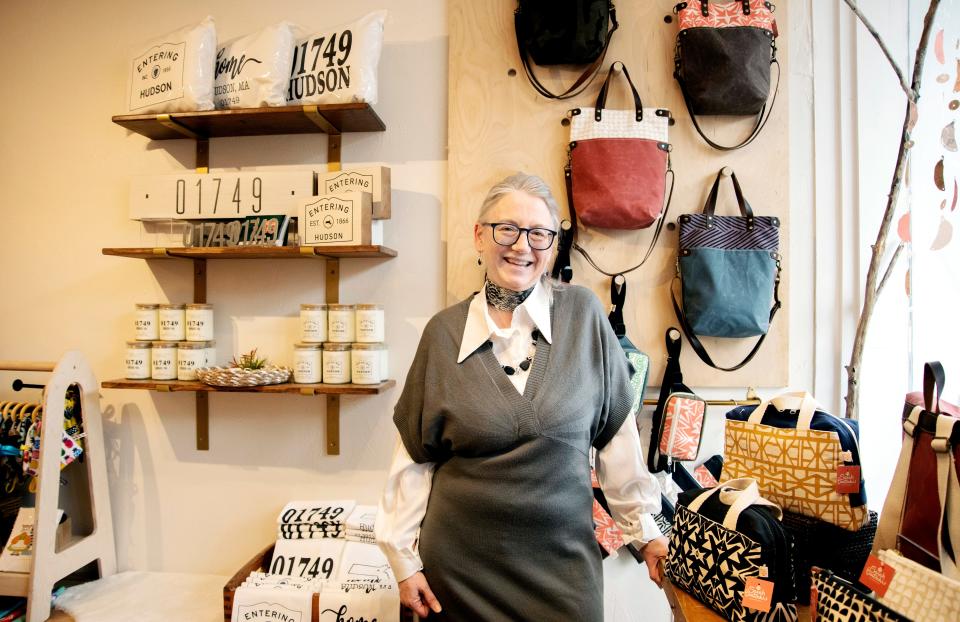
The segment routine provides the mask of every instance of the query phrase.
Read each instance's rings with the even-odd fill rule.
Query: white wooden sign
[[[280,215],[297,216],[299,207],[305,199],[313,194],[314,173],[310,170],[297,171],[258,171],[194,173],[142,176],[132,178],[130,193],[130,218],[136,220],[175,219],[234,219],[240,217],[264,215]]]
[[[372,233],[372,211],[371,194],[366,192],[346,192],[333,196],[315,197],[303,202],[300,212],[300,228],[303,245],[365,245],[374,243]]]

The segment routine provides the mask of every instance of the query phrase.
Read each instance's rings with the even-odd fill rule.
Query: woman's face
[[[535,250],[529,246],[526,233],[522,232],[512,245],[504,246],[494,241],[492,227],[487,224],[477,223],[474,231],[475,247],[481,257],[488,279],[495,284],[516,291],[523,291],[533,286],[545,271],[553,249]],[[521,228],[541,228],[556,230],[553,220],[544,200],[517,190],[502,197],[485,216],[484,223],[509,223]]]

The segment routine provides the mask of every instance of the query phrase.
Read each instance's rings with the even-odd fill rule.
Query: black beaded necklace
[[[535,328],[531,334],[532,341],[531,344],[533,348],[533,352],[522,361],[515,367],[507,365],[501,365],[505,373],[509,376],[516,374],[518,370],[527,371],[530,367],[533,359],[538,338],[540,333]]]

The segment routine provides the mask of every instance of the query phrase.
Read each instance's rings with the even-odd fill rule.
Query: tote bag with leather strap
[[[710,0],[687,0],[676,5],[674,10],[678,15],[679,31],[677,36],[674,76],[678,83],[694,127],[707,144],[718,150],[734,150],[750,144],[759,134],[769,118],[776,96],[776,86],[769,105],[771,67],[775,67],[779,84],[779,65],[776,59],[777,26],[773,14],[774,6],[765,0],[746,0],[730,2],[718,2]],[[696,115],[757,115],[756,121],[750,134],[738,144],[725,147],[704,135]]]
[[[960,580],[960,483],[957,475],[960,463],[960,408],[939,398],[945,385],[945,374],[939,362],[928,362],[924,369],[924,389],[922,397],[917,393],[908,394],[903,412],[903,443],[894,476],[881,513],[874,550],[897,549],[906,557],[956,580]]]
[[[589,85],[602,65],[611,37],[618,27],[615,6],[608,0],[520,0],[515,15],[515,28],[519,54],[527,77],[537,92],[548,99],[566,99],[578,95]],[[540,66],[589,64],[572,85],[560,93],[554,93],[545,87],[536,76],[530,63],[530,59]]]
[[[681,284],[682,308],[676,297],[675,286],[670,289],[675,313],[693,349],[705,363],[718,370],[733,371],[746,365],[757,353],[781,304],[779,297],[780,267],[779,244],[779,221],[777,217],[756,216],[743,194],[735,173],[723,168],[717,175],[701,214],[684,214],[679,217],[679,246],[676,278]],[[760,336],[754,346],[740,363],[725,368],[714,362],[697,336],[736,338]],[[720,181],[726,173],[731,178],[740,212],[739,216],[715,216]]]

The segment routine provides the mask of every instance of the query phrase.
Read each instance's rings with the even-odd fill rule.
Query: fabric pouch
[[[696,458],[700,446],[707,403],[684,384],[679,362],[681,344],[679,331],[675,328],[670,328],[666,331],[665,338],[668,359],[661,385],[661,390],[657,406],[652,417],[651,440],[648,451],[648,467],[651,472],[673,471],[673,460],[692,460]]]
[[[908,619],[836,575],[828,569],[813,568],[812,573],[812,585],[810,597],[811,618],[821,622],[860,622],[869,620],[871,622],[910,622]]]
[[[916,622],[954,622],[960,619],[960,583],[902,556],[893,550],[883,550],[878,553],[879,560],[894,568],[894,574],[885,593],[877,597],[879,601]]]

